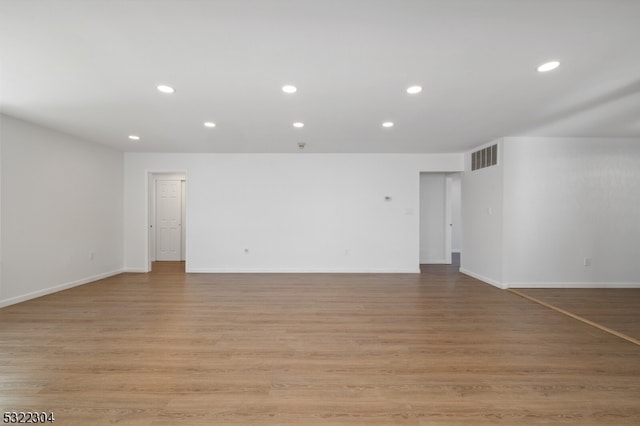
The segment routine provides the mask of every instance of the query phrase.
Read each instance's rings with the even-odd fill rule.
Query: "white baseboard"
[[[127,273],[148,273],[149,271],[144,268],[139,268],[135,267],[137,268],[124,268],[122,271],[122,272]]]
[[[533,282],[501,283],[492,279],[462,268],[458,270],[464,274],[485,282],[501,289],[534,288],[612,288],[640,288],[640,283],[628,282]]]
[[[460,267],[459,271],[464,274],[472,277],[479,280],[492,285],[501,289],[507,289],[508,287],[507,285],[500,282],[473,272]]]
[[[0,300],[0,308],[8,306],[57,292],[92,282],[117,275],[123,272],[123,270],[117,270],[81,279],[32,292],[22,295],[3,300]]]
[[[525,283],[519,282],[521,283],[508,283],[508,288],[582,288],[640,288],[640,283],[626,282],[529,282]]]
[[[426,259],[419,262],[422,264],[451,264],[451,262],[447,262],[447,260],[445,259]]]
[[[418,268],[406,269],[327,269],[296,269],[284,268],[280,269],[276,268],[270,268],[266,269],[262,268],[250,269],[220,268],[188,268],[187,273],[231,273],[235,274],[252,273],[260,274],[283,273],[291,273],[304,274],[308,273],[347,274],[375,274],[379,273],[383,274],[387,273],[408,274],[420,274],[419,266]]]

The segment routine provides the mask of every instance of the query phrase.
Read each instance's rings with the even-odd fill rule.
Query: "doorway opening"
[[[169,266],[169,262],[173,263],[184,272],[186,259],[186,173],[149,173],[148,244],[149,250],[148,257],[149,261],[148,268],[150,272],[157,268],[158,264],[163,264],[163,269]]]
[[[461,247],[461,173],[428,172],[430,173],[420,173],[420,246],[419,261],[421,265],[433,264],[460,265]]]

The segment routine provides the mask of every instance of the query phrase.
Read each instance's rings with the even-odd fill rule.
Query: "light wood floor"
[[[640,341],[640,289],[520,289],[519,291],[536,299],[572,313],[581,317],[625,334]]]
[[[509,293],[456,273],[454,268],[443,266],[425,268],[424,274],[315,274],[233,275],[183,274],[179,264],[160,264],[152,274],[125,274],[9,307],[0,309],[0,410],[54,411],[57,425],[321,425],[640,425],[640,347]]]

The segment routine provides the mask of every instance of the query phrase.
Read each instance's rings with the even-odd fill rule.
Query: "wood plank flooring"
[[[519,289],[518,291],[559,308],[627,335],[636,339],[640,339],[640,289],[606,289]]]
[[[54,411],[57,425],[297,425],[475,425],[640,425],[640,347],[516,296],[455,272],[455,267],[439,266],[425,268],[423,274],[183,274],[180,263],[165,263],[149,274],[124,274],[20,304],[0,309],[0,411]]]

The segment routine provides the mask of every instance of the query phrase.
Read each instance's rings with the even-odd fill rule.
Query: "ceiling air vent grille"
[[[496,165],[497,163],[497,152],[498,148],[497,144],[492,145],[472,153],[471,160],[472,158],[472,165],[471,169],[474,170]]]

